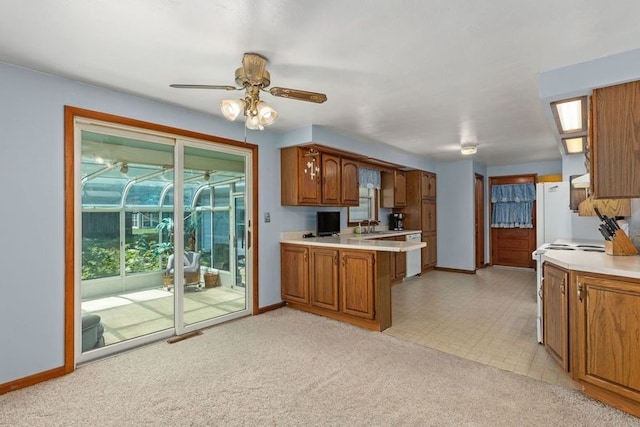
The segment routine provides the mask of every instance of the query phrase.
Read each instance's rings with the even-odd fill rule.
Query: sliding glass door
[[[251,151],[198,140],[188,140],[122,128],[79,122],[76,145],[80,155],[77,187],[78,191],[76,246],[81,248],[77,298],[79,362],[122,349],[250,314],[251,297],[246,260],[251,254],[247,246],[246,207],[253,203],[245,189],[251,174]]]

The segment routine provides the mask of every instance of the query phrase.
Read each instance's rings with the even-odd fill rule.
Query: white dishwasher
[[[406,252],[406,277],[409,277],[421,274],[421,249],[416,249],[414,250],[410,250]],[[408,242],[421,242],[421,233],[413,233],[411,234],[407,234],[405,240]]]

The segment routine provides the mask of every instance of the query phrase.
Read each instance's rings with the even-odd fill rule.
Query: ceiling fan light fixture
[[[259,101],[256,107],[257,111],[257,115],[259,119],[259,123],[264,126],[270,125],[274,123],[278,116],[277,111],[263,101]]]
[[[252,130],[263,130],[264,128],[260,121],[259,117],[256,115],[248,115],[246,119],[245,124],[246,128]]]
[[[244,111],[246,104],[244,100],[241,99],[221,100],[221,109],[222,113],[227,120],[233,121]]]

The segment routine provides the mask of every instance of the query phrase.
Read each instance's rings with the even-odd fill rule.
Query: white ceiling
[[[560,158],[560,152],[538,92],[539,73],[640,47],[640,2],[633,0],[544,0],[521,2],[502,0],[483,2],[456,0],[261,0],[4,0],[0,5],[0,60],[220,116],[219,103],[222,98],[241,97],[241,92],[171,89],[169,83],[234,85],[234,70],[240,66],[243,52],[256,52],[268,57],[272,85],[327,93],[328,101],[320,105],[264,95],[263,99],[280,112],[279,120],[264,132],[322,125],[344,134],[379,141],[435,160],[459,160],[461,139],[477,140],[479,152],[472,158],[489,166]]]

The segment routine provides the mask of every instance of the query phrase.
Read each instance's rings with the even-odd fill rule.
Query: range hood
[[[573,179],[571,182],[574,188],[590,188],[590,175],[591,174],[587,173],[586,174],[579,176],[578,177]]]

